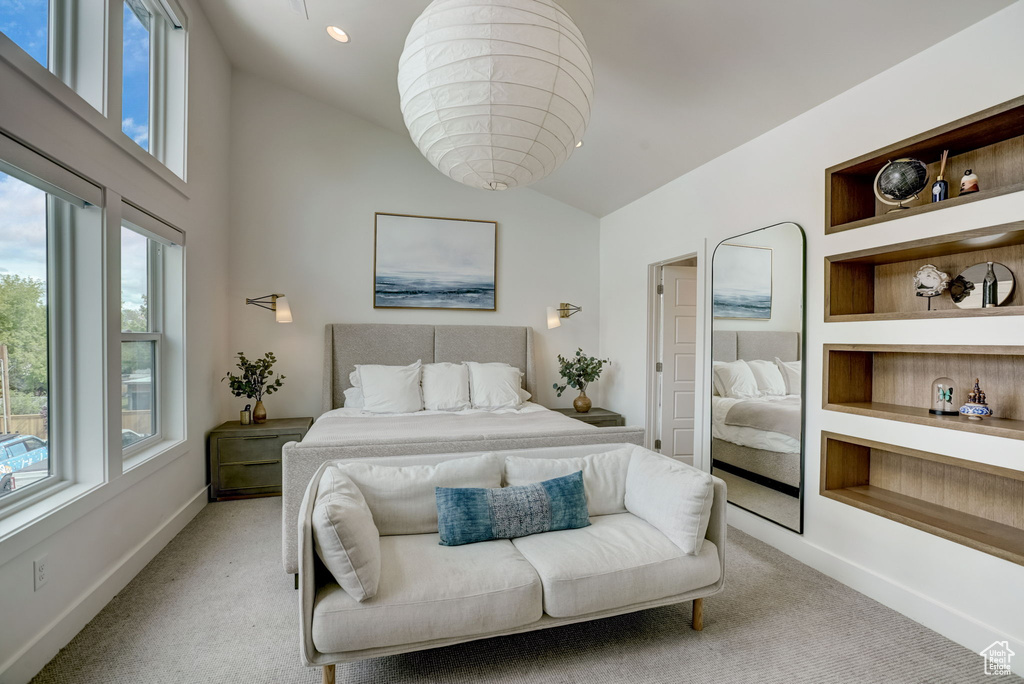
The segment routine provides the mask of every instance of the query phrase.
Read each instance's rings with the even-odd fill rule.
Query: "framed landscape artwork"
[[[727,244],[721,244],[714,254],[714,269],[713,314],[715,319],[743,319],[766,320],[771,319],[772,307],[772,248]]]
[[[454,309],[496,311],[496,222],[376,213],[375,218],[374,292],[374,308]]]

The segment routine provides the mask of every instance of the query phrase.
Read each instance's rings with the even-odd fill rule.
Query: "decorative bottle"
[[[932,202],[939,202],[948,199],[949,195],[949,183],[940,175],[932,186]]]
[[[998,282],[994,270],[994,262],[987,262],[987,272],[983,282],[982,301],[982,308],[998,306]]]

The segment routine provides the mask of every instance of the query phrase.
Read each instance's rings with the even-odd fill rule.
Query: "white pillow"
[[[438,533],[438,522],[435,487],[450,487],[500,488],[502,478],[502,458],[496,454],[489,453],[478,456],[452,459],[435,465],[388,466],[354,462],[339,463],[335,466],[353,481],[362,493],[381,535],[401,535]]]
[[[784,362],[776,356],[775,363],[785,380],[786,388],[786,394],[797,395],[801,395],[802,365],[802,361]]]
[[[523,402],[521,383],[522,373],[519,369],[503,363],[483,363],[467,362],[470,382],[470,396],[473,408],[491,409],[518,408]]]
[[[626,447],[603,453],[571,458],[531,458],[508,455],[505,460],[505,480],[508,486],[531,484],[582,471],[589,516],[596,516],[626,512],[624,500],[626,476],[630,460],[631,448]]]
[[[643,449],[636,449],[632,454],[627,473],[624,502],[627,510],[658,529],[686,554],[699,555],[709,522],[714,492],[712,476],[693,467]]]
[[[344,408],[362,409],[364,405],[364,400],[362,390],[357,387],[351,387],[343,392],[345,399],[344,404]]]
[[[360,379],[358,374],[358,370],[359,366],[355,366],[356,370],[352,371],[349,375],[349,379],[351,387],[360,388],[361,386]]]
[[[376,595],[380,579],[381,559],[379,534],[371,513],[362,494],[356,485],[334,465],[325,470],[320,482],[312,517],[313,538],[318,556],[343,589],[357,601],[362,602]]]
[[[421,361],[406,366],[360,365],[357,369],[364,401],[363,410],[375,413],[404,413],[417,412],[423,410],[423,403],[420,380],[421,374]]]
[[[422,383],[424,410],[458,411],[472,407],[470,400],[469,371],[465,365],[449,363],[424,364],[422,371]]]
[[[725,365],[725,362],[714,361],[712,371],[712,394],[715,396],[724,396],[721,387],[721,382],[714,371],[721,366]]]
[[[762,394],[771,395],[783,395],[787,394],[787,389],[785,380],[782,373],[779,369],[775,362],[764,360],[754,360],[747,362],[755,378],[758,389]]]
[[[759,392],[756,380],[748,364],[742,360],[724,363],[713,369],[713,373],[719,384],[719,391],[721,396],[742,399],[759,397]]]

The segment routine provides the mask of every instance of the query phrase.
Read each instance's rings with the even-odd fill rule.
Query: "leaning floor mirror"
[[[722,241],[714,252],[712,267],[711,424],[711,458],[713,474],[727,481],[729,502],[801,534],[803,527],[803,356],[805,280],[805,239],[803,231],[796,223],[780,223]]]

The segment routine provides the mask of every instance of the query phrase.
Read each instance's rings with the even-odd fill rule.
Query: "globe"
[[[877,179],[877,189],[887,199],[899,202],[909,199],[917,195],[926,187],[928,179],[928,171],[926,165],[917,159],[904,158],[889,162],[880,172]]]

